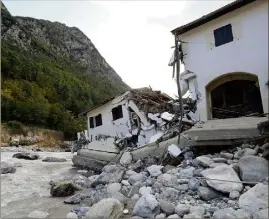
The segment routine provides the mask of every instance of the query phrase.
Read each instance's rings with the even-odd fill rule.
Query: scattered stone
[[[188,188],[193,191],[195,191],[199,188],[199,184],[200,184],[199,180],[195,178],[191,178],[188,183]]]
[[[79,204],[83,198],[87,197],[86,196],[78,193],[79,194],[76,194],[72,196],[65,200],[64,199],[64,203],[69,204]]]
[[[129,212],[129,210],[128,209],[124,209],[123,212],[123,214],[128,214]]]
[[[178,201],[178,197],[179,199],[180,194],[179,190],[172,188],[168,188],[170,187],[166,188],[165,188],[161,193],[159,197],[159,199],[160,199],[173,203],[177,203]]]
[[[36,210],[32,212],[27,216],[30,218],[45,218],[50,215],[49,214],[49,213],[37,210]]]
[[[79,189],[78,188],[73,182],[69,181],[61,181],[57,182],[53,182],[51,186],[50,193],[52,196],[57,197],[64,197],[72,195],[74,195],[75,191]]]
[[[91,187],[91,183],[92,183],[88,178],[82,175],[76,174],[72,179],[76,185],[80,186],[84,188],[89,188]]]
[[[181,217],[185,216],[184,215],[189,213],[190,207],[189,205],[182,204],[178,204],[175,209],[175,212]]]
[[[116,219],[121,218],[123,214],[123,205],[116,199],[110,198],[106,198],[93,205],[88,211],[85,216],[85,218],[92,219],[99,218],[106,219],[104,218]]]
[[[161,219],[167,218],[165,217],[167,216],[163,213],[156,215],[157,216],[154,218],[158,219],[156,218]]]
[[[261,210],[254,213],[253,215],[253,219],[268,219],[269,218],[268,211],[269,209],[267,208],[262,210]]]
[[[13,158],[22,159],[31,160],[35,160],[39,159],[39,155],[35,153],[27,152],[20,152],[18,153],[17,153],[12,156]]]
[[[163,186],[168,187],[173,187],[177,185],[178,184],[177,181],[177,177],[173,175],[165,173],[166,174],[162,174],[158,176],[157,181],[158,182],[162,184]]]
[[[137,173],[133,174],[129,177],[128,182],[132,185],[133,185],[137,182],[141,181],[146,177],[141,173]]]
[[[175,187],[175,188],[180,191],[188,191],[189,187],[187,184],[182,184]]]
[[[186,214],[186,216],[185,214],[183,218],[186,219],[201,219],[201,216],[194,214]]]
[[[186,168],[180,171],[180,175],[179,173],[180,178],[185,178],[189,179],[193,177],[194,176],[194,172],[195,168],[193,167],[188,167],[190,168]]]
[[[189,179],[177,179],[178,183],[181,184],[188,184],[189,183]]]
[[[212,163],[208,166],[211,168],[213,168],[224,165],[227,166],[227,164],[225,163]]]
[[[265,185],[261,183],[259,183],[240,196],[239,201],[239,207],[242,209],[247,211],[252,214],[258,211],[263,209],[268,208],[268,185]]]
[[[164,169],[163,167],[163,172],[166,173],[171,170],[177,167],[170,165],[165,165]]]
[[[139,193],[139,190],[141,186],[139,182],[137,183],[131,187],[130,191],[129,192],[128,197],[132,197],[134,195]]]
[[[168,218],[173,219],[173,218],[177,219],[175,218],[181,218],[176,214],[174,214],[167,217]]]
[[[245,219],[249,219],[250,217],[248,213],[243,211],[244,210],[238,209],[239,210],[235,210],[232,208],[223,208],[225,209],[220,209],[214,212],[212,219],[240,219],[244,218]]]
[[[250,182],[264,180],[267,176],[268,178],[268,162],[266,159],[255,156],[244,156],[246,157],[242,157],[239,161],[240,176],[243,181],[245,181]]]
[[[203,200],[209,201],[213,199],[218,198],[221,196],[220,193],[215,190],[208,187],[199,187],[198,189],[198,193],[199,197]]]
[[[120,191],[121,189],[121,184],[119,183],[110,183],[112,184],[108,184],[107,187],[107,193],[111,195],[113,195],[115,193]]]
[[[66,162],[66,159],[62,158],[52,157],[47,157],[41,161],[46,162]]]
[[[196,162],[197,160],[198,164],[204,167],[209,167],[212,162],[213,162],[211,158],[204,156],[198,156],[200,157],[196,157]]]
[[[232,191],[238,191],[240,192],[243,188],[243,186],[237,174],[232,167],[223,165],[222,166],[216,167],[212,169],[203,170],[201,174],[205,177],[206,177],[210,179],[219,179],[217,180],[206,180],[207,184],[214,189],[224,193],[229,193]],[[217,181],[219,180],[228,180],[226,181]],[[230,181],[237,181],[235,182],[228,182]]]
[[[195,169],[193,172],[193,176],[196,177],[202,177],[201,172],[204,170],[202,169]]]
[[[227,159],[223,158],[213,158],[212,160],[216,163],[227,163]]]
[[[76,213],[70,212],[66,215],[66,218],[69,219],[77,219],[78,217]]]
[[[256,155],[257,152],[253,149],[247,148],[240,150],[235,153],[234,156],[235,159],[239,159],[245,156],[249,156],[254,155],[252,156]]]
[[[220,155],[220,157],[224,158],[228,160],[231,160],[233,158],[233,154],[229,153],[221,152]]]
[[[161,171],[163,168],[163,166],[159,165],[152,165],[148,167],[147,166],[147,171],[149,172],[152,177],[156,177],[162,174],[162,171]]]
[[[255,147],[255,145],[247,144],[243,144],[241,146],[243,149],[247,148],[254,149]]]
[[[229,198],[232,199],[237,199],[240,195],[241,194],[237,191],[232,191],[231,193],[230,191]]]
[[[16,168],[14,164],[13,163],[5,162],[1,162],[1,174],[14,173],[16,172]]]
[[[205,214],[205,208],[201,206],[191,206],[189,212],[190,210],[190,214],[192,214],[196,215],[201,216]]]
[[[143,196],[144,195],[148,194],[152,194],[152,189],[153,188],[144,186],[139,189],[139,194]]]
[[[124,152],[122,156],[121,155],[120,164],[123,165],[128,165],[132,163],[132,154],[129,152]]]
[[[129,184],[128,180],[122,180],[121,183],[126,186],[130,186],[130,182]]]
[[[142,196],[136,203],[133,210],[133,215],[148,218],[153,218],[158,214],[160,213],[160,207],[158,202],[154,196],[150,194],[145,194],[147,195]]]
[[[126,198],[121,192],[117,192],[113,194],[112,197],[112,198],[116,199],[122,203],[122,204],[126,204],[128,199],[127,200],[127,196]]]
[[[174,213],[175,209],[175,205],[173,203],[163,200],[159,200],[161,210],[168,215],[170,215]]]
[[[122,166],[118,165],[105,165],[107,166],[103,167],[102,172],[99,176],[97,180],[94,182],[93,186],[100,184],[117,183],[121,181],[125,170]]]

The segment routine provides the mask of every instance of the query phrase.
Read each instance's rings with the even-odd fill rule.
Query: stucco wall
[[[198,85],[203,99],[198,105],[198,109],[202,120],[207,120],[206,87],[212,80],[224,74],[236,72],[244,72],[254,74],[258,76],[264,111],[266,113],[268,113],[268,86],[265,85],[268,80],[268,1],[264,0],[251,3],[248,5],[227,14],[195,29],[185,33],[180,36],[180,40],[191,42],[187,44],[183,43],[184,61],[186,69],[192,71],[197,74]],[[218,28],[231,23],[234,39],[232,42],[216,47],[215,44],[213,31]]]

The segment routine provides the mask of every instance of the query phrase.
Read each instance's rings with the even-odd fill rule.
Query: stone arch
[[[262,104],[260,92],[256,90],[259,89],[259,85],[258,76],[254,74],[250,73],[242,72],[233,72],[231,73],[224,74],[214,79],[206,85],[206,94],[207,112],[207,116],[209,120],[218,117],[214,117],[214,113],[215,114],[217,109],[214,105],[214,97],[216,101],[216,94],[217,90],[225,89],[229,91],[228,87],[233,87],[238,86],[238,92],[234,92],[236,97],[242,90],[242,93],[245,93],[247,89],[246,86],[255,86],[253,85],[254,83],[257,87],[257,89],[255,87],[255,94],[259,100],[257,100],[258,102],[257,107],[258,111],[262,113]],[[224,106],[226,103],[225,99],[227,99],[226,95],[224,91],[222,91],[223,93],[223,102]],[[230,111],[224,108],[223,107],[223,112],[228,114],[232,114],[233,111]],[[238,116],[243,114],[244,113],[234,111]],[[245,97],[246,99],[249,97]]]

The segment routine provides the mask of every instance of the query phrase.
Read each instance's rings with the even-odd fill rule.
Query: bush
[[[16,129],[21,130],[23,129],[23,127],[22,123],[21,123],[17,121],[9,121],[8,123],[7,121],[7,126],[12,129]]]

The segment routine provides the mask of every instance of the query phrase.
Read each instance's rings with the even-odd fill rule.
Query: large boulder
[[[18,153],[17,153],[12,156],[13,158],[22,159],[31,160],[35,160],[39,159],[39,155],[35,153],[27,152],[20,152]]]
[[[175,209],[175,205],[173,203],[163,200],[158,201],[160,202],[160,207],[162,211],[168,215],[170,215],[174,213]]]
[[[64,197],[72,195],[74,195],[75,191],[79,189],[78,188],[72,181],[60,181],[58,182],[52,182],[51,188],[50,190],[50,194],[55,197]]]
[[[213,199],[218,198],[221,196],[219,192],[208,187],[202,187],[201,185],[198,189],[198,194],[200,198],[206,201],[209,201]]]
[[[178,182],[177,184],[177,177],[173,175],[165,173],[166,174],[162,174],[158,176],[157,181],[159,183],[166,187],[173,187],[177,186]]]
[[[240,192],[243,188],[243,186],[237,174],[232,167],[224,165],[213,168],[205,170],[200,173],[205,177],[209,178],[206,182],[210,187],[214,188],[214,189],[224,193],[229,193],[233,191],[238,191]],[[217,179],[215,180],[212,179]],[[231,181],[236,181],[234,182]]]
[[[182,204],[178,204],[175,209],[175,212],[181,217],[182,217],[186,214],[188,214],[190,210],[190,206],[188,205]]]
[[[269,218],[268,211],[269,209],[267,208],[262,210],[261,210],[253,214],[253,219],[268,219]]]
[[[128,165],[132,163],[132,154],[129,152],[124,152],[120,159],[120,164],[123,165]]]
[[[5,162],[1,162],[1,174],[12,173],[14,173],[16,170],[16,168],[14,164],[13,163]]]
[[[212,159],[206,156],[198,156],[200,157],[196,157],[196,160],[199,165],[205,167],[209,167],[210,165],[213,161]]]
[[[67,160],[64,158],[51,157],[47,157],[41,161],[46,162],[64,162]]]
[[[268,185],[265,185],[261,183],[259,183],[240,196],[239,201],[239,206],[240,208],[245,210],[252,214],[258,211],[263,209],[268,208]]]
[[[244,156],[239,160],[239,164],[240,176],[243,182],[244,181],[251,182],[255,181],[256,182],[261,180],[265,180],[268,175],[268,167],[269,163],[266,159],[255,156]]]
[[[159,165],[152,165],[148,167],[147,166],[147,171],[149,172],[152,177],[156,177],[162,174],[162,172],[163,166]]]
[[[97,203],[92,206],[88,211],[85,216],[86,219],[106,219],[108,218],[113,219],[117,219],[122,217],[123,213],[123,205],[116,199],[110,198],[106,198],[108,199],[104,199]]]
[[[125,168],[119,165],[107,165],[102,169],[102,173],[100,174],[98,178],[95,182],[93,186],[100,184],[117,183],[121,181],[123,177],[124,171],[125,173]]]
[[[145,194],[147,195],[142,196],[136,203],[133,210],[133,215],[142,217],[147,218],[153,218],[158,214],[160,213],[160,208],[159,203],[154,196],[150,194]]]

